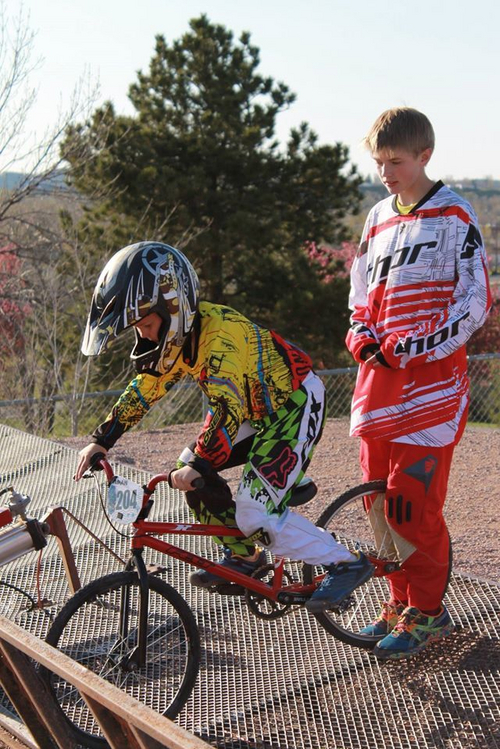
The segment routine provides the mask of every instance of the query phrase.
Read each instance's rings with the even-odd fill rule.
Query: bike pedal
[[[348,596],[339,603],[335,608],[333,609],[339,613],[341,613],[347,610],[354,602],[354,597],[352,596]]]

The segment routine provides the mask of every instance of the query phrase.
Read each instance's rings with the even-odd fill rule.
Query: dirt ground
[[[461,442],[456,449],[452,467],[445,513],[453,545],[455,571],[500,583],[500,517],[497,513],[500,507],[500,430],[468,425]],[[346,489],[362,481],[358,461],[358,441],[348,436],[348,420],[329,419],[308,472],[319,486],[318,496],[307,506],[307,515],[312,518],[318,517],[323,507]],[[145,432],[137,431],[125,434],[110,453],[111,459],[153,473],[170,470],[183,447],[195,438],[199,424],[173,426],[160,430]],[[61,440],[64,444],[79,449],[89,441],[84,437]],[[233,484],[237,481],[241,469],[232,469],[224,474]]]

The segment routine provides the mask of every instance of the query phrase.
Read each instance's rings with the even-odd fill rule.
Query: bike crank
[[[246,601],[248,606],[254,615],[261,619],[271,620],[283,617],[287,613],[292,604],[273,600],[262,594],[246,589],[245,594]],[[275,569],[273,563],[259,568],[250,577],[264,581],[271,587],[273,580]],[[284,584],[290,584],[294,582],[292,577],[285,569],[282,574]]]

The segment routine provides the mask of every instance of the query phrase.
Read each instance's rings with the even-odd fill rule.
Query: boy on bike
[[[373,652],[381,659],[404,659],[425,648],[430,641],[447,635],[452,629],[451,617],[442,602],[451,571],[451,544],[442,513],[453,451],[463,432],[467,417],[469,393],[465,342],[484,322],[491,303],[485,253],[476,215],[469,204],[441,182],[429,179],[425,170],[434,149],[434,132],[426,115],[405,107],[385,111],[376,121],[364,140],[374,159],[378,173],[390,196],[374,206],[368,215],[351,277],[351,328],[347,336],[347,347],[360,365],[352,403],[351,434],[361,438],[360,457],[364,480],[387,479],[387,490],[368,509],[373,526],[380,522],[389,532],[403,566],[391,576],[391,595],[377,620],[363,630],[368,635],[384,635]]]
[[[249,575],[265,563],[265,554],[257,544],[279,555],[327,567],[327,574],[307,605],[314,612],[336,607],[348,594],[371,576],[374,568],[364,555],[354,556],[328,533],[286,507],[294,487],[302,478],[321,434],[325,415],[325,390],[307,355],[274,332],[258,326],[233,309],[199,300],[199,283],[193,267],[182,253],[166,244],[145,241],[123,248],[108,261],[97,282],[81,350],[87,355],[101,355],[126,329],[133,328],[136,342],[131,355],[138,373],[117,401],[108,417],[94,432],[91,443],[80,452],[75,479],[80,480],[94,454],[108,451],[125,431],[133,426],[181,379],[190,375],[208,397],[208,414],[193,448],[186,448],[170,478],[173,487],[185,492],[187,500],[196,517],[205,523],[238,526],[248,538],[223,537],[224,556],[219,563]],[[218,474],[221,469],[244,462],[243,475],[233,502],[228,486]],[[192,583],[210,590],[227,581],[206,571],[196,571],[190,577]],[[202,475],[205,486],[196,490],[191,483]]]

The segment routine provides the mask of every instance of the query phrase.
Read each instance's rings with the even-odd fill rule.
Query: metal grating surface
[[[446,600],[457,628],[456,633],[411,662],[381,664],[368,653],[350,648],[327,634],[303,609],[272,623],[254,618],[241,599],[215,596],[191,588],[186,579],[191,569],[174,560],[167,560],[166,578],[179,589],[196,613],[202,637],[203,660],[196,688],[177,722],[215,747],[230,749],[484,749],[500,748],[500,586],[455,574]],[[0,425],[0,489],[10,485],[31,497],[30,514],[41,518],[51,506],[64,505],[122,556],[126,556],[126,543],[111,533],[99,509],[93,482],[72,482],[76,452],[57,444]],[[54,604],[46,609],[30,611],[27,595],[37,599],[36,574],[38,555],[35,551],[1,568],[0,611],[42,638],[50,625],[49,615],[55,613],[68,595],[67,579],[53,539],[43,553],[41,593]],[[82,583],[120,567],[118,562],[68,518],[68,527]],[[180,495],[158,491],[153,518],[189,519],[189,512]],[[217,551],[209,540],[187,539],[189,547],[217,557]],[[143,483],[148,475],[121,465],[119,472]],[[150,554],[149,561],[166,562],[162,556]]]

